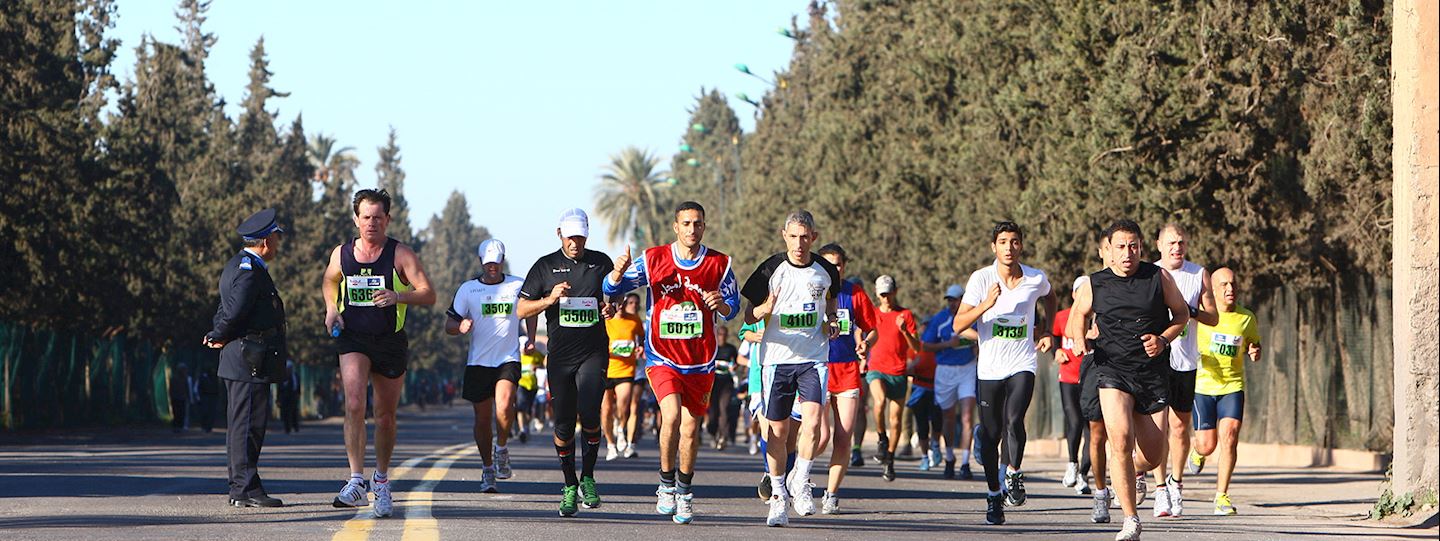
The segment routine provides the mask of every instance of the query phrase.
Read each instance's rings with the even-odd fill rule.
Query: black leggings
[[[915,405],[910,408],[914,418],[914,429],[919,439],[923,442],[931,441],[932,433],[937,441],[943,433],[943,413],[935,402],[933,393],[927,393],[921,397]],[[919,450],[923,453],[930,451],[927,449]]]
[[[1020,372],[1002,380],[979,380],[978,385],[978,395],[980,427],[980,455],[989,491],[1000,491],[999,444],[1003,433],[1008,456],[1006,463],[1016,471],[1020,471],[1026,440],[1024,421],[1034,390],[1035,374],[1031,372]]]
[[[1064,414],[1064,431],[1068,452],[1069,462],[1074,463],[1078,462],[1079,474],[1084,475],[1089,472],[1090,464],[1089,441],[1089,425],[1081,411],[1081,385],[1060,382],[1059,386]]]
[[[583,429],[599,431],[601,426],[600,411],[605,389],[608,353],[605,349],[582,357],[548,358],[548,380],[550,399],[553,409],[554,434],[557,439],[568,442],[574,438],[575,424],[577,416]]]

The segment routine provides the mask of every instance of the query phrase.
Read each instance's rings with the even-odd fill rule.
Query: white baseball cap
[[[482,264],[499,263],[503,262],[505,257],[505,245],[498,239],[491,238],[484,241],[478,246],[478,255],[482,260]]]
[[[875,286],[877,295],[892,293],[896,288],[895,279],[888,275],[882,275],[876,279]]]
[[[559,228],[562,236],[567,237],[579,236],[588,238],[589,234],[588,217],[586,213],[581,209],[577,208],[572,208],[565,211],[560,218]]]
[[[952,284],[947,287],[944,296],[946,298],[954,298],[958,299],[964,296],[964,288],[959,284]]]

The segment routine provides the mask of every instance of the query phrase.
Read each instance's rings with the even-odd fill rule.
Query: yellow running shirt
[[[606,328],[609,339],[609,364],[607,372],[607,378],[616,379],[627,378],[634,379],[636,369],[636,360],[641,356],[642,350],[643,321],[637,316],[622,314],[606,321]]]
[[[538,381],[536,371],[544,359],[544,355],[537,351],[530,353],[522,353],[520,362],[521,366],[521,375],[518,383],[520,387],[530,391],[535,391],[538,387]]]
[[[1256,316],[1247,309],[1236,305],[1234,312],[1220,312],[1218,326],[1213,327],[1202,324],[1198,325],[1198,347],[1201,358],[1196,380],[1196,393],[1213,396],[1225,395],[1243,390],[1245,367],[1248,357],[1247,353],[1249,345],[1261,343]]]

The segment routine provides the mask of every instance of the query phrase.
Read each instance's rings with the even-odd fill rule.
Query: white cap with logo
[[[896,288],[895,279],[888,275],[882,275],[876,279],[875,285],[877,295],[881,295],[894,292]]]
[[[482,264],[499,263],[503,263],[505,256],[505,245],[498,239],[491,238],[484,241],[478,246],[478,255],[482,260]]]
[[[947,287],[944,296],[946,298],[954,298],[958,299],[963,297],[964,293],[964,288],[959,284],[952,284]]]
[[[577,208],[572,208],[565,211],[560,218],[559,227],[562,236],[567,237],[579,236],[588,238],[589,234],[588,217],[586,213],[581,209]]]

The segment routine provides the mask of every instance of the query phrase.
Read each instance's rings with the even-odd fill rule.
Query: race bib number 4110
[[[805,330],[812,329],[818,326],[819,322],[819,316],[815,303],[806,303],[795,307],[800,310],[793,310],[777,314],[781,328],[789,330]]]

